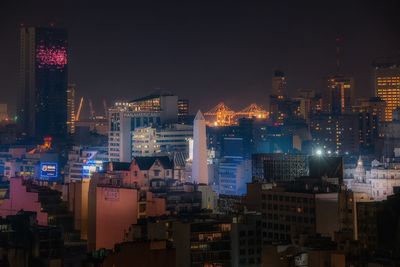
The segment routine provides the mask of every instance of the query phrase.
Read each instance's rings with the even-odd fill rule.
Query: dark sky
[[[400,27],[397,21],[400,7],[396,0],[364,1],[286,1],[282,0],[268,1],[166,1],[108,1],[14,0],[0,2],[0,102],[8,102],[13,107],[17,96],[18,66],[18,30],[21,23],[29,25],[47,25],[51,22],[58,26],[67,28],[69,32],[69,80],[77,84],[77,94],[92,99],[99,110],[103,99],[110,103],[117,99],[132,99],[149,93],[155,88],[164,88],[190,100],[193,111],[198,108],[207,110],[222,100],[237,110],[253,102],[265,105],[270,91],[273,70],[277,68],[283,69],[287,75],[289,91],[293,96],[299,88],[321,89],[322,77],[335,73],[335,38],[339,32],[342,40],[342,73],[354,76],[356,81],[356,94],[360,96],[372,95],[371,78],[371,62],[375,57],[395,55],[400,52]]]

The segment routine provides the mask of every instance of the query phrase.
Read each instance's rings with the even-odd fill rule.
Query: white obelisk
[[[193,182],[200,183],[208,185],[208,179],[207,156],[206,131],[206,122],[204,116],[199,109],[194,120],[193,135],[193,151],[192,174],[192,178]]]

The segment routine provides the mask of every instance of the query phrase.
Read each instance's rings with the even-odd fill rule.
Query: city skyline
[[[247,103],[256,102],[265,106],[271,91],[271,79],[275,69],[282,69],[287,76],[288,91],[293,95],[299,89],[322,89],[324,78],[336,73],[336,36],[341,36],[341,69],[344,75],[354,77],[356,96],[373,96],[371,63],[375,57],[398,55],[398,30],[394,20],[395,0],[384,5],[365,3],[362,7],[355,3],[338,2],[329,10],[319,2],[296,4],[288,1],[277,4],[222,4],[197,3],[193,5],[163,4],[146,4],[136,5],[118,2],[105,9],[103,3],[99,2],[97,7],[73,2],[55,4],[45,1],[40,3],[27,2],[1,3],[0,33],[8,38],[0,44],[0,56],[5,59],[0,64],[0,77],[3,82],[2,90],[11,93],[3,94],[0,100],[8,103],[13,113],[16,100],[17,82],[18,36],[20,24],[31,25],[48,25],[53,22],[55,26],[66,28],[69,34],[70,82],[76,83],[76,95],[91,98],[99,110],[103,99],[110,103],[119,99],[132,99],[150,93],[155,88],[165,89],[190,100],[192,113],[199,109],[206,111],[221,101],[236,109],[243,108]],[[214,101],[206,101],[205,93],[212,94]]]

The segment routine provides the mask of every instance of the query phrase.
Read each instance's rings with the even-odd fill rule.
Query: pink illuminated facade
[[[26,187],[22,178],[17,178],[15,177],[10,179],[10,185],[9,198],[4,201],[0,206],[0,216],[3,217],[10,215],[14,215],[21,210],[28,211],[36,212],[37,216],[38,224],[41,225],[47,226],[48,222],[48,214],[41,211],[42,209],[38,196],[38,192],[29,192]]]
[[[58,69],[63,69],[67,64],[67,54],[66,47],[59,46],[59,47],[54,46],[48,47],[42,44],[37,47],[36,52],[36,59],[38,68],[45,68],[52,67]]]

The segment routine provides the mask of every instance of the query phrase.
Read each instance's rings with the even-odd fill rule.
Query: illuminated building
[[[112,249],[114,245],[123,241],[125,237],[125,233],[131,225],[136,223],[139,218],[164,215],[166,210],[165,199],[154,197],[152,193],[148,191],[141,190],[140,186],[148,184],[152,177],[159,177],[161,173],[160,168],[162,163],[156,158],[151,165],[150,161],[144,159],[142,163],[140,159],[130,163],[114,162],[110,162],[106,170],[101,173],[97,173],[90,179],[88,205],[88,247],[90,251],[102,248]],[[140,170],[141,163],[146,166],[141,167],[148,168],[143,174]]]
[[[188,116],[189,114],[189,100],[187,99],[178,99],[178,116]]]
[[[207,151],[206,128],[206,123],[201,111],[198,111],[194,120],[193,133],[193,157],[192,172],[192,176],[193,182],[202,183],[208,185],[209,181],[208,177],[207,156]]]
[[[9,215],[13,215],[17,214],[20,210],[36,212],[37,216],[38,224],[44,226],[48,225],[48,218],[49,216],[47,212],[43,211],[43,207],[39,200],[39,192],[30,192],[24,182],[22,178],[12,177],[14,178],[10,178],[10,191],[8,197],[1,203],[0,208],[0,217],[4,217]]]
[[[316,94],[314,90],[300,90],[299,93],[299,97],[294,98],[295,101],[299,101],[298,115],[307,122],[309,122],[310,118],[311,115],[322,111],[322,99],[320,95]]]
[[[374,82],[375,92],[376,96],[381,98],[382,100],[386,102],[385,115],[385,121],[392,121],[392,113],[396,108],[400,106],[400,58],[393,58],[391,59],[379,59],[375,60],[373,64],[374,74]]]
[[[253,210],[265,214],[262,218],[262,236],[264,244],[275,242],[289,243],[305,234],[311,235],[320,234],[328,237],[333,238],[334,232],[339,229],[339,223],[337,219],[339,210],[339,201],[338,186],[326,183],[318,179],[308,179],[304,178],[295,182],[289,182],[278,185],[258,183],[254,183],[248,184],[246,203],[248,210]]]
[[[0,104],[0,122],[1,122],[5,121],[9,119],[8,114],[7,104]]]
[[[236,217],[234,217],[231,229],[231,248],[232,266],[236,267],[243,266],[262,266],[261,262],[262,246],[262,219],[260,213],[250,212],[246,212],[241,214]]]
[[[385,109],[386,103],[379,98],[372,98],[368,100],[360,100],[358,104],[352,107],[352,112],[358,115],[358,120],[360,151],[367,153],[373,153],[377,147],[378,149],[377,143],[379,135],[380,125],[385,119]]]
[[[208,221],[190,222],[174,222],[172,228],[172,235],[176,247],[177,257],[177,266],[191,266],[195,267],[206,266],[231,266],[231,230],[232,226],[230,220],[226,219],[215,220],[209,219]]]
[[[68,51],[67,32],[63,29],[35,27],[22,27],[20,31],[20,82],[21,90],[19,95],[20,99],[18,109],[18,123],[23,133],[30,137],[34,137],[40,139],[47,135],[57,138],[64,138],[67,132],[67,97],[68,67]]]
[[[136,99],[128,102],[129,109],[133,111],[152,112],[159,112],[162,123],[173,123],[177,121],[178,111],[178,97],[168,92],[156,91],[156,92],[147,96]]]
[[[157,144],[156,137],[156,128],[149,127],[146,127],[142,128],[138,128],[133,132],[132,143],[132,156],[153,156],[160,152],[159,145]]]
[[[75,88],[76,90],[75,84],[70,84],[68,85],[67,94],[67,125],[68,133],[72,134],[75,133]]]
[[[128,102],[116,102],[114,107],[108,110],[109,122],[109,131],[108,135],[109,143],[109,160],[111,161],[130,162],[132,158],[133,136],[135,129],[146,127],[156,127],[161,126],[167,123],[177,123],[178,116],[177,96],[167,93],[158,92],[145,97],[144,97]]]
[[[371,199],[375,201],[379,201],[386,200],[390,196],[394,194],[395,188],[400,186],[400,175],[399,170],[400,166],[399,155],[395,155],[398,157],[392,158],[388,158],[386,162],[382,163],[375,160],[373,161],[369,170],[360,170],[363,165],[363,161],[359,160],[355,169],[351,176],[350,175],[351,179],[346,179],[347,184],[348,188],[354,192],[364,193]]]
[[[74,146],[68,154],[68,160],[65,169],[64,181],[65,183],[84,180],[85,179],[89,179],[93,173],[103,170],[103,164],[108,161],[107,147],[84,147]]]
[[[334,114],[343,114],[351,112],[351,108],[354,102],[354,82],[353,78],[336,75],[338,76],[329,77],[326,82],[326,87],[322,95],[323,97],[323,111]]]
[[[133,132],[132,147],[132,156],[154,156],[158,154],[167,154],[171,155],[177,152],[183,152],[188,153],[189,149],[189,139],[193,137],[193,127],[189,125],[177,124],[172,124],[165,127],[148,127],[138,128]]]
[[[182,152],[189,153],[189,139],[193,138],[193,126],[189,125],[176,124],[172,124],[162,128],[157,128],[156,135],[156,143],[157,143],[161,153],[167,153]]]
[[[253,154],[252,159],[252,173],[253,181],[266,182],[291,181],[298,177],[304,176],[308,175],[308,165],[307,156],[298,154],[268,153]]]
[[[285,96],[286,86],[286,78],[284,72],[280,70],[276,70],[272,79],[272,88],[271,95],[277,96],[278,98],[282,98]]]
[[[244,195],[246,192],[246,184],[251,182],[251,160],[244,160],[241,158],[237,159],[233,158],[225,158],[218,164],[219,190],[219,194],[230,195]]]
[[[313,142],[314,150],[320,149],[327,154],[333,153],[341,155],[341,154],[358,153],[359,151],[360,142],[358,114],[347,114],[337,115],[326,113],[321,113],[319,114],[315,114],[311,117],[310,124],[310,129]]]
[[[15,147],[0,152],[0,176],[4,176],[5,179],[9,179],[12,177],[22,177],[25,179],[48,179],[49,177],[42,176],[41,166],[45,163],[51,163],[46,166],[56,166],[58,163],[58,154],[50,152],[45,149],[35,149],[29,150],[25,147]],[[56,180],[59,178],[57,170],[56,172],[52,172],[53,177],[51,177],[51,180]]]
[[[284,97],[282,96],[270,95],[270,116],[273,122],[280,124],[283,124],[286,119],[292,119],[297,118],[301,115],[300,110],[300,103],[299,99]]]
[[[218,164],[218,190],[219,194],[230,195],[244,195],[246,192],[246,184],[251,182],[251,160],[245,158],[244,147],[244,141],[242,137],[225,137],[223,140],[224,152],[223,156],[220,160]]]

